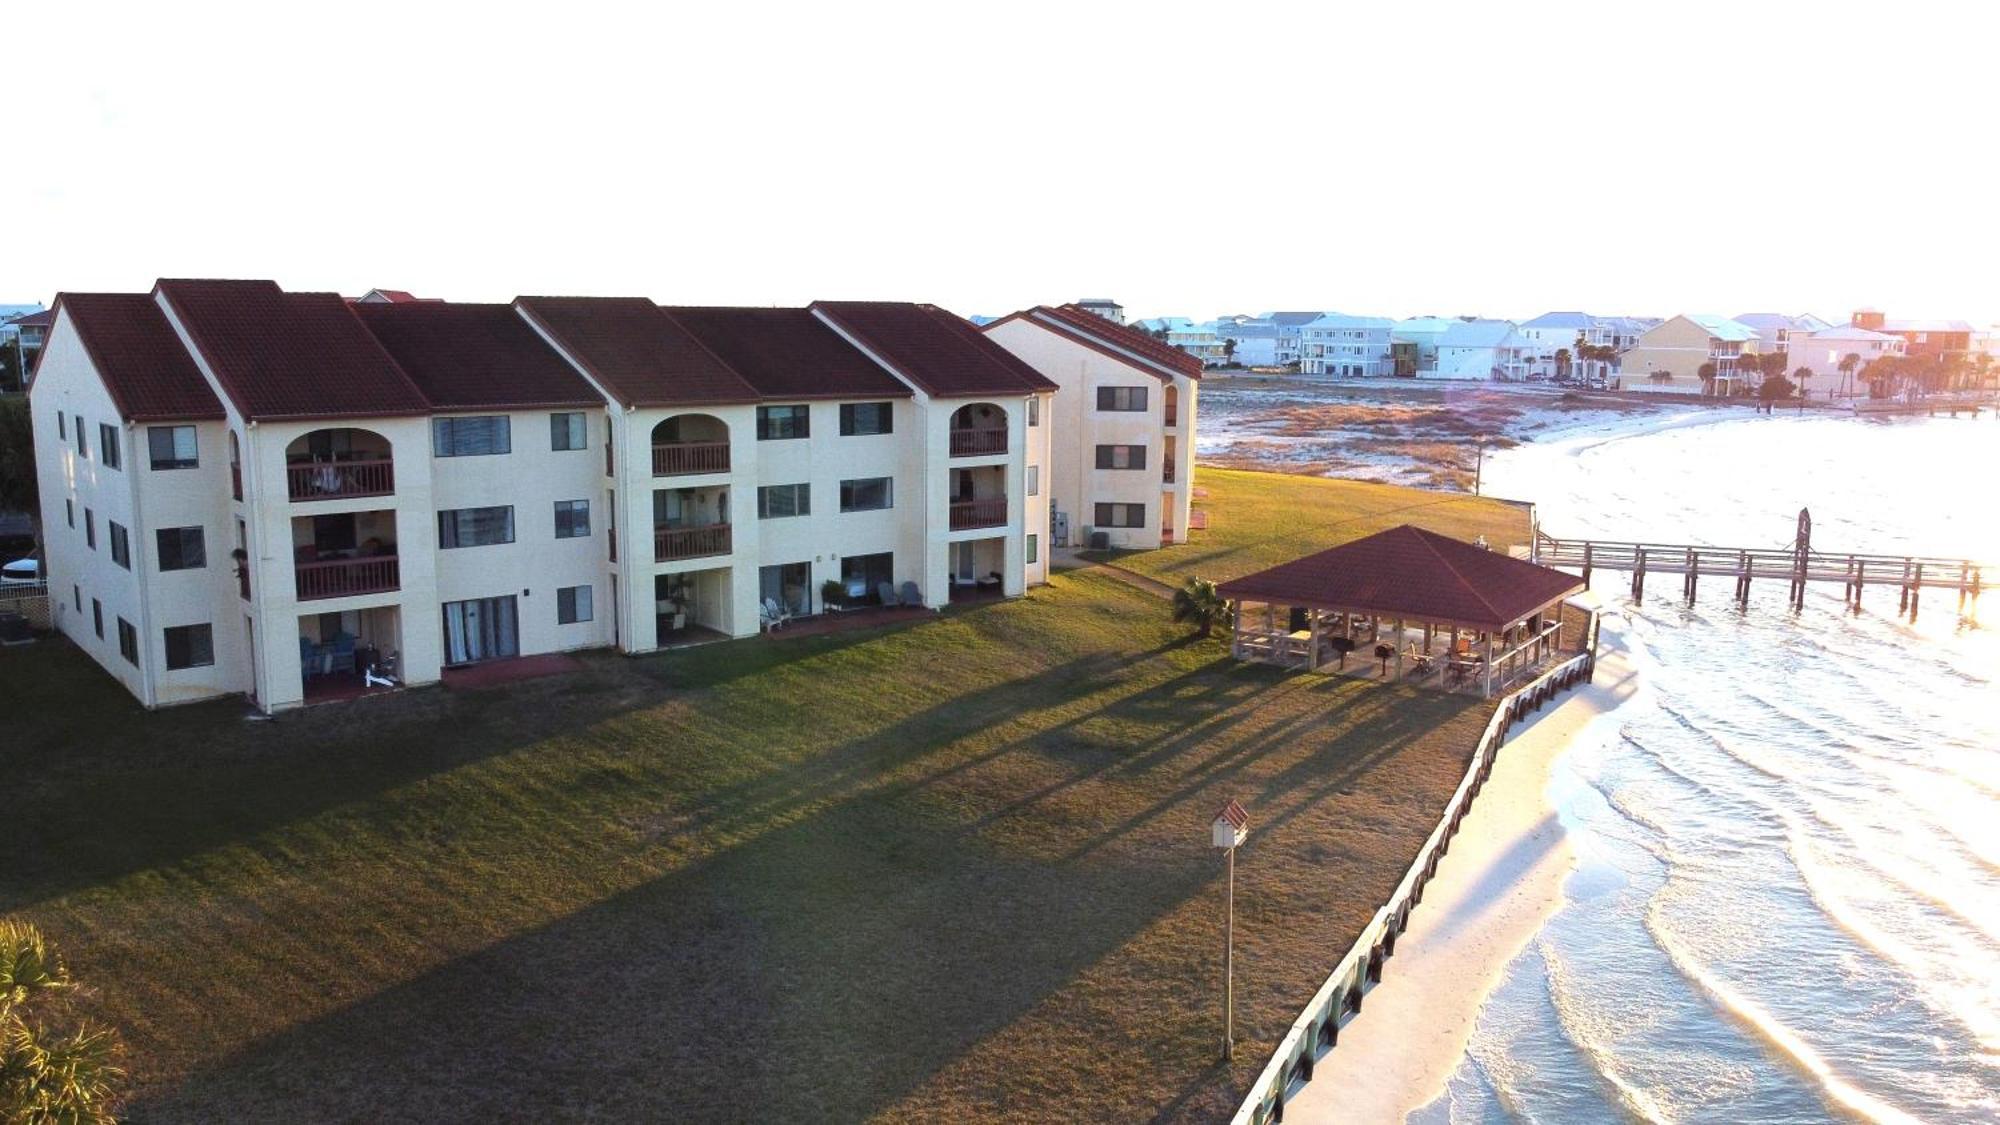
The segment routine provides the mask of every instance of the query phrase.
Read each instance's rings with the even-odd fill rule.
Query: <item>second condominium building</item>
[[[641,299],[526,297],[509,304],[357,303],[256,281],[160,281],[150,294],[63,294],[31,391],[55,623],[150,707],[240,692],[268,711],[307,702],[315,685],[393,662],[403,683],[435,682],[446,667],[505,657],[604,646],[637,653],[693,639],[752,635],[770,610],[800,615],[906,598],[937,608],[961,592],[1016,594],[1045,578],[1054,383],[957,317],[926,304],[824,302],[804,309],[666,308]]]

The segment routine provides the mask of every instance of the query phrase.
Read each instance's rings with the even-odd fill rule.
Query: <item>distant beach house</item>
[[[1832,327],[1831,323],[1810,314],[1793,315],[1774,313],[1742,313],[1732,319],[1757,331],[1759,337],[1758,354],[1785,351],[1792,335],[1797,334],[1806,335]]]
[[[1105,298],[1085,298],[1075,302],[1075,307],[1120,325],[1125,323],[1124,309],[1118,302]]]
[[[1050,406],[1051,452],[1047,479],[1038,486],[1048,500],[1050,524],[1058,542],[1088,543],[1088,533],[1101,533],[1108,547],[1149,548],[1187,540],[1201,361],[1133,327],[1121,326],[1073,305],[1057,307],[1040,306],[1005,316],[979,329],[984,336],[1057,386]]]
[[[1459,322],[1451,317],[1421,316],[1398,321],[1391,332],[1392,373],[1399,377],[1434,377],[1437,371],[1439,342],[1450,326]]]
[[[1619,359],[1584,360],[1579,354],[1578,343],[1621,352],[1632,347],[1640,334],[1659,322],[1627,317],[1598,316],[1577,311],[1553,311],[1519,324],[1518,331],[1532,351],[1530,375],[1540,378],[1553,378],[1560,374],[1557,352],[1568,351],[1570,374],[1583,379],[1611,379],[1620,369]]]
[[[1265,314],[1262,319],[1270,321],[1276,328],[1275,361],[1278,365],[1300,364],[1302,355],[1302,335],[1304,326],[1320,318],[1323,314],[1317,311],[1278,311]]]
[[[1639,335],[1632,348],[1622,356],[1622,389],[1648,393],[1686,395],[1730,395],[1741,385],[1756,386],[1756,375],[1739,365],[1745,356],[1755,354],[1760,340],[1758,330],[1728,318],[1709,314],[1684,314],[1673,317]],[[1714,379],[1703,380],[1700,369],[1713,363]]]
[[[1439,338],[1436,370],[1431,376],[1440,379],[1519,381],[1525,379],[1533,352],[1532,346],[1520,336],[1513,321],[1481,319],[1454,321]]]
[[[1804,389],[1808,398],[1832,399],[1866,397],[1868,392],[1860,371],[1877,358],[1905,355],[1906,341],[1900,336],[1846,325],[1829,327],[1808,333],[1795,330],[1788,334],[1785,351],[1787,372],[1795,373],[1801,368],[1809,369],[1813,374],[1804,380]],[[1858,357],[1847,371],[1841,370],[1841,364],[1850,355]]]
[[[1229,317],[1220,319],[1216,324],[1217,335],[1224,341],[1230,364],[1247,367],[1268,367],[1278,365],[1278,325],[1263,318]]]
[[[1865,309],[1853,312],[1850,322],[1851,326],[1898,336],[1905,341],[1907,354],[1913,356],[1931,356],[1971,352],[1977,331],[1973,325],[1963,320],[1892,318],[1877,310]]]
[[[1377,377],[1392,374],[1391,334],[1397,322],[1389,318],[1327,313],[1304,325],[1301,331],[1302,373],[1309,376],[1354,377]]]
[[[1220,366],[1227,362],[1227,347],[1213,323],[1199,323],[1185,317],[1161,317],[1142,320],[1136,323],[1141,328],[1200,361],[1204,367]]]

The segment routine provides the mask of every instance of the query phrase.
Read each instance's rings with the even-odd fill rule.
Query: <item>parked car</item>
[[[7,563],[0,570],[0,585],[40,585],[44,581],[40,562],[32,557]]]

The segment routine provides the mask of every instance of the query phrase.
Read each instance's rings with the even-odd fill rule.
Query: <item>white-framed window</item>
[[[1110,528],[1141,528],[1145,526],[1145,505],[1141,503],[1097,503],[1095,506],[1096,526]]]
[[[808,405],[761,406],[757,408],[756,423],[756,436],[758,440],[776,440],[806,438],[810,433]]]
[[[893,480],[889,476],[846,480],[840,482],[840,511],[844,513],[888,509],[893,507]]]
[[[148,428],[148,445],[150,466],[154,471],[192,469],[198,467],[198,444],[195,426],[154,426]]]
[[[99,439],[101,463],[106,467],[112,469],[121,469],[121,445],[117,428],[111,425],[99,423]]]
[[[803,483],[763,486],[758,489],[758,518],[763,519],[785,518],[810,515],[810,484]]]
[[[1032,565],[1038,563],[1038,534],[1027,534],[1025,541],[1025,562]]]
[[[512,543],[515,538],[512,506],[494,506],[439,511],[439,547],[443,549]]]
[[[205,544],[202,526],[163,528],[156,530],[156,556],[158,567],[162,572],[205,568]]]
[[[1097,388],[1097,409],[1101,412],[1144,412],[1147,408],[1147,386],[1110,386]]]
[[[893,403],[885,402],[844,403],[839,406],[839,423],[841,436],[858,436],[885,435],[893,432]]]
[[[556,501],[554,506],[555,528],[555,538],[567,538],[587,537],[591,534],[589,511],[590,507],[588,499]]]
[[[593,621],[593,608],[592,587],[588,585],[557,588],[558,624],[567,624]]]
[[[1026,495],[1033,496],[1039,495],[1039,465],[1029,465],[1026,469]]]
[[[212,629],[209,623],[165,628],[164,635],[167,668],[171,670],[212,665],[214,661],[212,642]]]
[[[587,448],[587,434],[586,417],[583,412],[557,412],[550,415],[551,431],[551,450],[556,451],[583,450]]]

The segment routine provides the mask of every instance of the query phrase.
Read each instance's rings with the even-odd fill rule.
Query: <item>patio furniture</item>
[[[901,591],[901,603],[909,606],[920,606],[924,603],[916,584],[911,581],[907,581],[902,584]]]
[[[790,620],[790,614],[775,599],[765,598],[760,608],[760,623],[767,632],[781,627]]]
[[[990,588],[999,586],[1002,581],[1002,576],[997,572],[990,572],[985,576],[977,579],[977,586],[984,588]]]
[[[351,672],[356,670],[355,661],[356,637],[343,631],[336,634],[332,642],[323,648],[325,666],[328,672],[337,670]]]
[[[877,595],[882,605],[892,607],[900,604],[893,586],[888,582],[884,581],[877,584]]]

